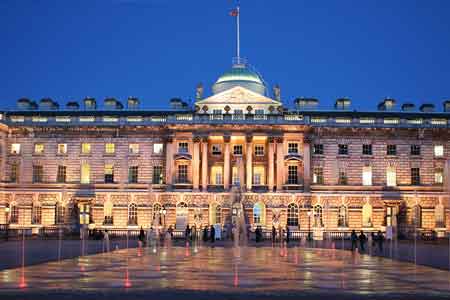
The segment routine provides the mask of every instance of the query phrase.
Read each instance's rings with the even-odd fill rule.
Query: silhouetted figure
[[[146,241],[145,234],[145,233],[142,227],[141,226],[139,233],[138,239],[141,244],[141,245],[145,245],[145,239]]]
[[[215,230],[213,225],[211,225],[210,228],[210,237],[211,243],[214,243],[215,241]]]
[[[203,242],[207,242],[208,238],[208,229],[206,225],[203,230],[203,236],[202,238]]]
[[[190,237],[190,231],[191,233],[189,225],[186,225],[185,234],[185,240],[188,241]]]
[[[276,241],[276,230],[275,226],[272,226],[272,242],[275,243]]]
[[[170,234],[172,240],[173,238],[173,229],[171,224],[168,229],[168,233]]]
[[[374,249],[375,251],[377,242],[377,237],[374,232],[371,232],[371,241],[372,249]]]
[[[257,243],[261,241],[262,234],[262,230],[260,226],[257,226],[256,230],[255,231],[255,235],[256,241]]]
[[[290,231],[289,226],[286,226],[286,243],[288,244],[290,240]]]
[[[378,248],[381,255],[383,252],[383,248],[384,238],[383,233],[379,230],[377,236],[377,238]]]
[[[360,246],[360,250],[361,252],[365,252],[365,245],[367,238],[365,234],[364,234],[362,230],[360,232],[359,238]]]
[[[357,235],[355,231],[356,230],[352,230],[351,235],[351,250],[354,251],[357,247],[358,236]]]

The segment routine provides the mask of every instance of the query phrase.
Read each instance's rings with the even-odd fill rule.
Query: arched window
[[[290,226],[298,226],[299,222],[298,221],[298,216],[299,210],[298,205],[294,203],[290,203],[288,206],[287,215],[287,225]]]
[[[343,206],[340,206],[338,214],[338,227],[348,227],[348,211],[346,206],[345,205],[341,205]]]
[[[422,226],[422,209],[420,205],[415,205],[413,208],[412,213],[413,211],[413,216],[412,214],[413,219],[412,221],[415,227],[417,228],[421,228]]]
[[[177,229],[184,229],[188,223],[188,205],[184,202],[179,202],[176,207],[176,223],[175,225]]]
[[[138,224],[137,217],[137,205],[134,203],[130,203],[128,207],[128,225],[136,225]]]
[[[55,204],[55,224],[62,224],[64,223],[65,211],[63,203],[59,202]]]
[[[221,217],[222,210],[221,206],[218,204],[213,203],[211,204],[210,205],[210,224],[221,224],[222,222],[222,215]]]
[[[15,203],[10,206],[10,223],[13,224],[17,224],[19,219],[19,209],[17,205]]]
[[[179,202],[177,205],[177,216],[187,216],[188,212],[188,205],[184,202]]]
[[[254,205],[253,210],[253,218],[254,224],[263,225],[265,224],[265,207],[264,203],[258,202]]]
[[[372,207],[369,203],[365,203],[362,209],[362,226],[365,227],[372,227]]]
[[[438,204],[435,208],[435,227],[438,228],[445,228],[445,210],[443,205],[442,204]]]
[[[158,226],[162,226],[162,218],[160,212],[162,207],[161,204],[157,203],[154,203],[153,208],[152,217],[152,221],[151,226],[158,227]]]
[[[108,199],[104,204],[104,225],[112,225],[113,223],[113,203],[112,201]]]
[[[41,224],[42,215],[42,211],[41,207],[39,203],[32,203],[32,224]]]
[[[313,212],[314,220],[314,227],[323,227],[322,210],[322,206],[318,205],[317,204],[314,208]]]

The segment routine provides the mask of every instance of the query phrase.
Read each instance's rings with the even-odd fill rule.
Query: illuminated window
[[[153,153],[156,154],[162,154],[163,152],[163,144],[161,143],[157,143],[153,144]]]
[[[43,154],[44,152],[44,144],[42,143],[36,143],[34,146],[34,154],[39,155]]]
[[[178,145],[178,153],[189,153],[188,147],[188,143],[186,142],[180,142]]]
[[[128,225],[134,225],[134,226],[138,224],[137,211],[137,206],[135,203],[131,203],[128,207]]]
[[[442,145],[434,145],[434,156],[437,157],[443,157],[444,155],[444,146]]]
[[[439,184],[439,185],[443,184],[443,169],[441,168],[436,168],[434,174],[434,180],[435,184]]]
[[[338,227],[348,227],[348,218],[347,207],[344,205],[343,205],[339,207],[338,216]]]
[[[322,206],[318,205],[316,205],[313,210],[314,223],[314,227],[323,227],[322,210]]]
[[[80,116],[79,119],[80,122],[93,122],[95,121],[95,117],[91,116]]]
[[[59,165],[58,167],[57,174],[57,182],[60,183],[65,183],[66,181],[66,166]]]
[[[129,116],[128,118],[127,116],[127,121],[130,122],[142,122],[143,120],[144,119],[140,116]]]
[[[108,154],[114,154],[115,152],[115,144],[113,143],[106,143],[105,146],[105,153]]]
[[[42,183],[43,181],[43,166],[39,165],[33,165],[33,183]]]
[[[232,168],[232,182],[233,186],[240,186],[240,179],[238,169],[238,167],[234,166]]]
[[[346,185],[348,184],[348,180],[346,172],[347,171],[343,168],[339,170],[338,184],[341,185]]]
[[[396,171],[395,167],[391,166],[390,165],[387,169],[387,186],[390,187],[395,187],[396,185]]]
[[[119,118],[115,116],[104,116],[103,118],[103,122],[118,122],[119,120]]]
[[[258,202],[254,205],[253,210],[253,218],[254,224],[263,225],[265,224],[265,207],[264,203],[260,202]]]
[[[114,168],[113,164],[105,164],[104,171],[104,182],[107,183],[114,183]]]
[[[256,185],[264,185],[265,183],[265,171],[264,166],[255,166],[253,169],[253,184]]]
[[[243,146],[241,145],[234,145],[233,148],[233,155],[238,156],[242,155],[243,153]]]
[[[413,155],[420,155],[421,153],[421,149],[420,145],[411,145],[410,148],[410,154]]]
[[[42,216],[42,211],[41,206],[37,203],[32,203],[32,216],[31,223],[34,224],[41,224]]]
[[[104,206],[104,220],[103,225],[113,225],[113,202],[109,199],[105,201]]]
[[[362,124],[374,124],[375,122],[375,118],[366,118],[368,117],[364,118],[365,117],[359,119],[361,125]]]
[[[362,179],[364,187],[365,186],[371,186],[372,184],[372,167],[370,166],[364,166],[363,169]]]
[[[32,119],[33,122],[47,122],[48,120],[48,118],[47,117],[39,116],[33,116]]]
[[[55,119],[56,122],[70,122],[71,120],[72,119],[68,116],[56,116]]]
[[[422,226],[422,209],[420,205],[415,205],[412,210],[413,216],[413,223],[416,228],[421,228]]]
[[[10,207],[10,210],[9,223],[13,224],[17,224],[19,219],[19,209],[17,205],[16,204],[12,204]]]
[[[291,203],[288,205],[287,214],[287,225],[290,226],[298,226],[299,222],[298,221],[299,208],[297,204],[293,203]]]
[[[223,183],[223,170],[222,166],[213,166],[211,169],[211,184],[214,185],[222,185]]]
[[[60,155],[66,154],[67,152],[67,144],[58,144],[57,147],[57,153]]]
[[[178,165],[178,183],[188,183],[188,166],[183,164],[184,165]]]
[[[288,143],[288,154],[298,154],[298,143]]]
[[[296,165],[292,165],[288,166],[288,184],[290,184],[294,185],[298,184],[298,169]]]
[[[81,149],[82,154],[90,154],[91,152],[91,144],[89,143],[82,143]]]
[[[15,155],[19,155],[21,150],[21,144],[15,143],[11,145],[11,154]]]
[[[62,224],[64,223],[65,213],[65,209],[64,205],[60,202],[58,202],[55,206],[55,224]]]
[[[315,167],[313,171],[313,183],[316,184],[322,184],[324,183],[323,168],[321,167]]]
[[[372,227],[372,207],[369,203],[365,203],[363,206],[362,213],[362,226],[365,227]]]
[[[80,180],[82,184],[89,184],[90,182],[90,165],[87,163],[82,163],[81,168],[81,180]]]
[[[254,150],[255,156],[264,156],[264,145],[255,145]]]
[[[129,144],[129,154],[139,154],[139,144]]]
[[[153,170],[152,183],[155,184],[163,184],[164,182],[163,167],[161,166],[153,166]]]
[[[24,116],[10,116],[10,120],[13,122],[24,122],[25,120]]]

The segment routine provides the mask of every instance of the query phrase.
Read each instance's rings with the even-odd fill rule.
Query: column
[[[198,137],[194,137],[193,140],[193,149],[192,170],[192,175],[193,189],[196,191],[200,190],[199,189],[200,175],[200,138]]]
[[[166,184],[170,186],[173,182],[173,164],[174,160],[173,158],[174,154],[174,150],[173,139],[172,137],[168,137],[166,141]]]
[[[274,139],[273,137],[269,137],[268,140],[268,188],[269,192],[272,192],[274,188],[274,151]]]
[[[0,136],[0,144],[1,158],[0,173],[1,171],[0,180],[4,182],[7,181],[6,174],[6,162],[7,158],[6,139],[6,134],[4,133],[3,132]]]
[[[223,167],[224,173],[224,189],[227,190],[229,189],[230,185],[230,139],[231,139],[230,136],[224,136],[224,169]]]
[[[443,180],[444,185],[443,187],[444,191],[449,192],[450,192],[450,160],[446,160],[445,164],[444,165],[443,176],[444,174],[444,182]]]
[[[284,179],[285,168],[284,167],[284,153],[283,149],[284,145],[283,144],[283,138],[279,136],[276,140],[276,162],[277,166],[276,171],[276,186],[277,192],[281,192],[283,191]]]
[[[304,137],[303,144],[303,152],[304,156],[303,160],[304,168],[304,176],[303,180],[304,186],[304,192],[308,192],[310,191],[311,173],[311,160],[310,147],[311,139],[308,137]]]
[[[252,188],[252,169],[253,165],[252,160],[253,147],[252,142],[252,137],[253,136],[250,135],[246,136],[246,143],[247,141],[246,148],[246,188],[249,192]]]
[[[202,170],[201,174],[202,178],[202,190],[207,192],[208,182],[208,138],[206,137],[204,137],[202,141],[202,160],[201,162],[202,166]]]

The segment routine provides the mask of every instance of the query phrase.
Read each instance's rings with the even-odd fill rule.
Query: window
[[[58,144],[57,147],[57,154],[62,155],[66,154],[67,152],[67,144]]]
[[[163,152],[163,144],[161,143],[157,143],[153,144],[153,153],[156,154],[162,154]]]
[[[82,143],[81,150],[82,154],[90,154],[91,152],[91,144],[89,143]]]
[[[367,228],[373,226],[372,221],[372,207],[369,203],[365,203],[363,206],[362,211],[362,226]]]
[[[34,146],[34,154],[36,155],[40,155],[44,153],[44,144],[40,143],[36,143]]]
[[[115,116],[104,116],[103,118],[103,122],[118,122],[119,120],[119,118]]]
[[[445,216],[445,209],[444,205],[440,204],[437,204],[435,207],[435,227],[438,228],[444,228],[446,227]]]
[[[31,223],[34,224],[41,224],[42,214],[42,210],[40,205],[36,203],[32,203],[32,216]]]
[[[420,205],[415,205],[412,210],[413,216],[413,223],[416,228],[421,228],[422,226],[422,209]]]
[[[220,205],[216,203],[211,203],[209,206],[210,224],[221,224],[222,218],[222,209]]]
[[[316,205],[313,210],[314,223],[314,227],[323,227],[322,212],[322,207],[320,205]]]
[[[47,117],[39,116],[32,116],[32,122],[47,122],[48,120],[48,118]]]
[[[155,221],[157,225],[160,226],[163,224],[160,212],[161,210],[161,205],[159,203],[155,203],[153,206],[153,213],[152,224],[155,224]]]
[[[81,168],[81,177],[80,182],[83,184],[89,184],[90,182],[90,165],[87,163],[82,163]]]
[[[255,114],[254,119],[257,120],[261,120],[265,118],[264,113],[264,109],[255,109]]]
[[[139,154],[139,144],[129,144],[129,154]]]
[[[288,143],[288,154],[298,154],[298,143]]]
[[[17,224],[19,220],[19,209],[17,205],[16,204],[12,204],[10,208],[10,218],[9,222],[12,224]]]
[[[387,155],[395,155],[397,154],[397,150],[396,145],[389,144],[388,146],[387,144]]]
[[[216,144],[212,145],[212,151],[211,149],[212,155],[220,155],[222,154],[221,145],[219,144]]]
[[[396,185],[396,171],[395,167],[391,166],[390,165],[387,169],[387,186],[390,187],[395,187]]]
[[[410,154],[413,155],[420,155],[421,153],[421,149],[420,145],[411,145],[410,150]]]
[[[234,145],[233,148],[233,155],[238,156],[242,155],[243,151],[243,146],[241,145]]]
[[[57,202],[55,206],[55,224],[62,224],[64,223],[65,213],[65,209],[62,203],[61,202]]]
[[[81,203],[78,205],[79,209],[79,224],[89,224],[91,220],[91,214],[90,205],[87,203]],[[64,223],[63,221],[60,223]]]
[[[56,116],[55,119],[56,122],[69,122],[71,121],[71,117],[69,116]]]
[[[129,183],[138,183],[138,166],[131,166],[130,168],[129,166],[128,179]]]
[[[190,152],[188,150],[188,143],[186,142],[180,142],[178,145],[178,153],[186,153]]]
[[[338,216],[338,227],[348,227],[348,220],[347,215],[348,217],[347,211],[347,207],[344,205],[343,205],[339,207]]]
[[[265,176],[265,170],[263,166],[255,166],[253,169],[253,184],[256,185],[263,185],[265,184],[264,180]]]
[[[104,182],[107,183],[114,183],[114,168],[113,164],[105,164],[104,171]]]
[[[436,168],[434,172],[434,180],[435,184],[439,184],[439,185],[443,184],[443,169],[441,168]]]
[[[347,185],[348,183],[348,181],[346,171],[345,169],[340,169],[339,171],[338,184],[341,185]]]
[[[164,180],[163,171],[163,167],[161,166],[153,166],[153,170],[152,183],[155,184],[163,184]]]
[[[66,181],[66,166],[59,165],[57,171],[57,182],[60,183],[65,183]]]
[[[313,149],[313,154],[318,155],[323,155],[324,153],[324,148],[323,144],[314,144]]]
[[[362,149],[362,154],[365,155],[371,155],[373,154],[372,149],[372,145],[370,144],[363,144]]]
[[[348,155],[348,145],[344,144],[339,144],[338,147],[338,154],[341,155]]]
[[[299,210],[298,205],[294,203],[290,203],[288,206],[287,215],[287,225],[290,226],[294,226],[298,227],[299,221],[298,223],[298,218]]]
[[[19,155],[21,150],[21,144],[15,143],[14,142],[11,146],[11,154],[15,155]]]
[[[443,157],[444,155],[444,146],[442,145],[434,145],[434,156],[437,157]]]
[[[420,169],[418,168],[411,168],[411,185],[420,185]]]
[[[365,166],[363,167],[362,176],[362,181],[364,186],[371,186],[372,184],[372,167],[370,166]]]
[[[233,186],[240,186],[240,179],[238,169],[238,167],[234,166],[232,168],[232,182]]]
[[[113,225],[113,202],[109,199],[105,201],[104,206],[104,218],[103,225]]]
[[[211,169],[211,180],[210,180],[212,185],[222,185],[223,183],[223,171],[222,166],[213,166]]]
[[[186,165],[178,165],[178,183],[187,183],[188,181],[188,166]]]
[[[133,226],[138,225],[137,218],[137,206],[135,203],[131,203],[128,207],[128,225],[132,225]]]
[[[234,110],[233,119],[236,120],[243,120],[244,118],[244,114],[242,109],[236,109]]]
[[[313,183],[316,184],[322,184],[324,183],[323,168],[321,167],[315,167],[313,171]]]
[[[253,208],[253,223],[256,224],[264,224],[265,218],[264,219],[265,213],[265,207],[263,203],[259,202],[256,202]]]
[[[288,184],[294,184],[294,185],[298,184],[298,177],[297,166],[295,165],[291,165],[289,166],[288,167]]]
[[[80,122],[93,122],[95,121],[95,117],[91,116],[80,116],[79,119]]]
[[[16,181],[17,183],[19,176],[18,178],[18,173],[19,167],[18,169],[18,164],[14,162],[14,163],[11,164],[11,170],[10,177],[10,181],[15,183]]]
[[[105,154],[114,154],[115,152],[115,144],[113,143],[106,143],[105,146]]]
[[[39,165],[33,165],[33,183],[39,183],[43,182],[43,166]]]
[[[255,157],[256,156],[264,156],[264,145],[255,145],[254,150]]]

